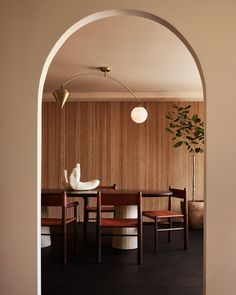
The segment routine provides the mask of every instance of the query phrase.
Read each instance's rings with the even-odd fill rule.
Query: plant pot
[[[204,221],[204,200],[198,200],[194,201],[188,201],[188,214],[189,228],[192,229],[203,229]],[[181,202],[181,209],[183,213],[183,202]]]
[[[189,228],[192,229],[201,229],[203,228],[204,220],[204,201],[202,200],[197,200],[195,201],[188,201],[188,206],[189,224]]]

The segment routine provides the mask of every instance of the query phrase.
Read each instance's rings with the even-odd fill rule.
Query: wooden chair
[[[94,217],[90,217],[89,214],[91,213],[96,214],[97,212],[97,207],[95,206],[90,206],[88,203],[88,198],[85,198],[84,201],[84,240],[86,239],[88,230],[88,222],[91,220],[96,221],[96,216]],[[105,213],[113,213],[114,216],[115,209],[114,211],[114,206],[102,206],[101,211]],[[109,189],[116,190],[118,185],[114,184],[110,186],[99,186],[95,189],[100,190],[105,190]]]
[[[104,192],[98,192],[97,199],[97,263],[101,263],[101,236],[137,236],[138,240],[137,260],[138,264],[142,264],[143,258],[143,244],[142,239],[143,241],[142,218],[142,192],[136,193],[130,193],[124,194],[112,192],[110,193]],[[136,205],[137,207],[137,218],[101,218],[102,208],[105,205],[121,206]],[[101,230],[105,228],[111,228],[109,229],[119,228],[137,228],[137,234],[128,235],[118,234],[103,234]]]
[[[75,245],[76,248],[77,234],[77,213],[78,203],[77,201],[71,202],[68,201],[67,196],[65,191],[64,193],[60,195],[56,194],[42,194],[41,202],[41,206],[45,206],[60,207],[61,209],[61,218],[41,218],[41,226],[57,227],[61,228],[61,231],[59,235],[62,236],[62,251],[63,263],[66,264],[67,262],[67,225],[71,223],[75,224],[74,225]],[[69,208],[73,208],[73,217],[68,217],[68,212]],[[42,233],[41,235],[52,235],[50,234],[46,234]]]
[[[169,190],[173,193],[171,194],[173,195],[168,197],[168,210],[150,211],[143,211],[143,216],[147,217],[153,220],[154,222],[154,232],[155,238],[154,251],[157,252],[158,248],[158,232],[167,231],[168,231],[168,242],[172,241],[171,240],[171,235],[172,231],[183,230],[184,232],[184,249],[187,250],[188,248],[189,241],[188,240],[188,213],[187,198],[186,191],[185,187],[183,190],[169,187]],[[183,213],[172,211],[172,198],[177,198],[183,201]],[[179,218],[183,219],[183,226],[173,227],[173,219],[177,219],[175,218]],[[163,221],[167,220],[167,222]]]

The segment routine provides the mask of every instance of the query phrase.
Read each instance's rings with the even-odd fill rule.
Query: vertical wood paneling
[[[81,165],[81,180],[84,181],[95,178],[100,179],[103,185],[117,183],[119,188],[167,189],[169,185],[181,188],[186,187],[190,198],[191,194],[192,170],[192,164],[191,157],[184,148],[173,148],[171,136],[164,131],[167,124],[165,116],[171,108],[171,102],[148,102],[144,104],[148,111],[148,120],[143,124],[135,124],[130,117],[130,112],[136,103],[130,102],[67,102],[62,111],[55,102],[44,102],[43,106],[42,147],[42,188],[56,188],[63,187],[62,180],[63,170],[67,169],[69,173],[78,161]],[[204,155],[199,155],[197,162],[197,198],[202,200],[204,187]],[[165,200],[147,199],[144,202],[144,209],[162,208],[165,204]],[[197,113],[204,119],[204,103],[192,103],[192,113]],[[180,103],[184,106],[189,103]]]

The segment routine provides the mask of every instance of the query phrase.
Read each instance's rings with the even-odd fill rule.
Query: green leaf
[[[190,105],[189,105],[184,108],[185,110],[190,108],[192,106]]]
[[[196,123],[202,122],[201,121],[201,119],[197,116],[199,115],[195,114],[192,116],[192,121]]]
[[[198,121],[198,115],[196,114],[195,113],[192,117],[192,121],[195,122],[196,122],[197,119]]]
[[[195,148],[195,152],[198,153],[200,152],[201,154],[203,151],[203,149],[202,149],[198,147],[199,148]]]
[[[197,137],[199,137],[200,136],[202,132],[201,132],[197,130],[197,131],[194,132],[194,136]]]
[[[165,130],[173,134],[175,133],[171,130],[172,129],[167,128],[165,128]]]
[[[200,127],[196,127],[196,130],[202,133],[204,133],[204,129]]]
[[[184,142],[181,141],[177,142],[174,146],[174,147],[178,147],[182,145],[182,143]]]
[[[196,139],[190,136],[186,136],[186,138],[190,140],[193,140]]]
[[[183,134],[179,131],[176,133],[176,137],[181,137],[182,135]]]

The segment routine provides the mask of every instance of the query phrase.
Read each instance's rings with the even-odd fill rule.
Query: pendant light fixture
[[[131,116],[132,120],[136,123],[143,123],[147,118],[148,114],[146,110],[142,105],[139,99],[129,87],[120,81],[109,75],[108,74],[111,70],[109,67],[105,66],[103,67],[99,67],[98,69],[102,72],[104,73],[104,77],[112,80],[118,83],[128,90],[131,94],[135,97],[139,104],[139,106],[134,108],[131,112]],[[86,73],[82,73],[72,77],[62,83],[60,88],[54,91],[53,94],[57,102],[61,108],[62,109],[66,102],[70,94],[68,90],[64,88],[64,86],[75,79],[79,78],[80,76],[89,75],[96,75],[98,74],[93,72],[90,72]]]

